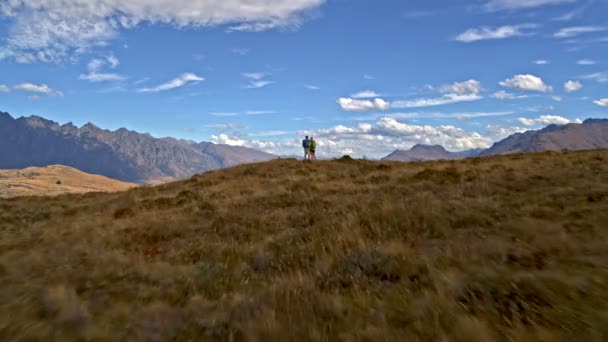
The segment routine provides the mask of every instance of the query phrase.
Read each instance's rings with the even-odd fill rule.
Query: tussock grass
[[[279,160],[207,173],[185,181],[119,193],[0,199],[0,340],[231,340],[235,341],[300,340],[435,340],[460,341],[607,340],[608,332],[608,150],[504,156],[453,161],[404,164],[400,163],[345,160],[305,163],[294,160]]]

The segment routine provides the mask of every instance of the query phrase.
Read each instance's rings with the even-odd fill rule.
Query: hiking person
[[[317,146],[316,142],[313,137],[311,137],[309,143],[310,156],[310,160],[316,160],[316,146]]]
[[[304,160],[310,160],[310,141],[308,136],[306,136],[304,140],[302,142],[302,146],[304,150]]]

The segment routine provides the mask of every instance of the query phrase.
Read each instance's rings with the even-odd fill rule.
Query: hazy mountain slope
[[[608,335],[608,238],[608,150],[508,155],[455,161],[418,163],[377,162],[348,159],[307,163],[295,160],[279,160],[205,173],[184,181],[153,187],[141,187],[119,193],[0,200],[0,339],[5,341],[74,340],[115,341],[412,341],[601,341]]]
[[[555,125],[550,125],[543,129],[536,131],[530,131],[515,134],[495,144],[489,149],[481,153],[482,156],[523,152],[534,152],[551,150],[555,151],[564,150],[582,150],[604,148],[608,148],[608,119],[589,119],[580,124],[573,123],[561,126]]]
[[[450,152],[440,145],[433,145],[435,146],[417,144],[408,151],[398,150],[383,158],[382,160],[391,161],[420,161],[443,160],[449,160],[466,158],[476,156],[482,151],[478,149],[459,152]]]
[[[32,166],[42,166],[58,164],[74,167],[85,172],[105,175],[111,178],[132,182],[147,182],[157,179],[176,178],[184,178],[200,172],[232,166],[239,164],[274,159],[273,155],[247,148],[205,143],[200,144],[168,138],[159,139],[122,128],[116,131],[102,130],[91,123],[79,128],[70,123],[63,125],[36,116],[14,119],[7,113],[0,112],[0,142],[3,152],[0,156],[0,168],[16,169]]]
[[[82,172],[76,169],[60,165],[53,165],[45,167],[30,167],[25,169],[15,170],[6,170],[0,169],[0,197],[30,196],[39,195],[59,195],[69,193],[104,192],[121,191],[126,190],[135,186],[135,184],[127,183],[111,179],[104,176],[94,175]]]

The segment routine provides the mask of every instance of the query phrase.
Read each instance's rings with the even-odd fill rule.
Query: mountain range
[[[580,124],[574,123],[563,125],[550,125],[540,130],[533,130],[514,134],[496,143],[488,149],[484,150],[477,149],[458,152],[450,152],[441,146],[416,145],[408,151],[397,150],[386,157],[382,160],[401,161],[415,161],[450,160],[481,156],[548,151],[573,150],[587,150],[608,148],[608,119],[589,119]]]
[[[449,160],[462,159],[477,156],[483,151],[480,149],[475,149],[458,152],[448,152],[443,146],[437,145],[425,145],[419,144],[406,151],[398,150],[383,158],[382,160],[393,161],[419,161],[442,160]]]
[[[155,138],[148,134],[143,134],[122,128],[115,131],[104,130],[90,123],[79,128],[71,123],[60,125],[56,122],[36,116],[14,118],[6,112],[0,112],[0,144],[2,151],[0,155],[0,169],[18,169],[34,166],[45,166],[58,164],[76,168],[84,172],[101,175],[126,182],[140,183],[152,183],[161,181],[185,178],[197,173],[248,163],[276,159],[274,155],[248,148],[167,138]]]

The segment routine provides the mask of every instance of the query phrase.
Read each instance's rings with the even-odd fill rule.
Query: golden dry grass
[[[51,198],[20,198],[0,201],[0,340],[130,340],[335,341],[431,340],[440,341],[607,341],[608,337],[608,150],[504,156],[448,162],[401,163],[342,160],[308,163],[292,160],[280,160],[207,173],[182,182],[109,194],[68,195]]]
[[[0,169],[0,198],[40,195],[51,196],[69,193],[106,192],[121,191],[129,189],[136,185],[115,180],[102,176],[85,173],[73,168],[59,165],[54,165],[45,167],[31,167],[23,169]]]

